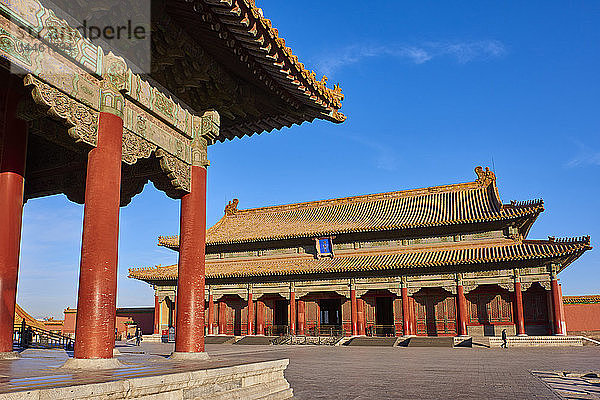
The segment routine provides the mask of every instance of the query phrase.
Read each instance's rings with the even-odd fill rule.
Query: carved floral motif
[[[103,64],[103,76],[106,80],[110,82],[112,86],[118,90],[122,90],[126,88],[126,84],[128,75],[128,68],[123,58],[115,56],[111,51],[107,56],[104,57]]]
[[[77,142],[84,142],[95,147],[97,142],[98,113],[89,107],[75,100],[56,89],[38,80],[31,75],[27,75],[24,79],[25,86],[30,88],[32,97],[36,103],[45,109],[46,114],[57,120],[61,120],[71,126],[68,130],[69,135]]]
[[[136,163],[139,158],[149,158],[153,152],[157,150],[157,146],[127,130],[124,128],[122,142],[122,160],[126,163],[132,165]]]
[[[191,166],[160,149],[156,150],[156,155],[160,160],[160,164],[161,168],[168,176],[174,188],[188,192],[191,190]]]

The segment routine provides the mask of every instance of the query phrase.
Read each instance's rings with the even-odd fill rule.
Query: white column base
[[[115,358],[99,359],[85,359],[69,358],[60,368],[65,369],[88,370],[97,370],[116,369],[126,367],[120,361]]]
[[[15,351],[10,351],[12,352],[0,352],[0,360],[13,360],[21,358],[19,353]]]
[[[210,359],[208,353],[204,352],[174,352],[169,356],[169,360],[170,359],[178,361],[202,361]]]

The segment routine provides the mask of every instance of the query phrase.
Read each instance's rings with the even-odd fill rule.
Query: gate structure
[[[75,345],[75,359],[112,359],[116,305],[119,207],[127,205],[149,180],[171,198],[181,199],[179,274],[176,310],[178,322],[175,355],[204,357],[204,273],[207,149],[211,144],[318,119],[342,123],[346,117],[339,112],[343,98],[339,85],[328,89],[325,78],[317,81],[314,73],[305,68],[252,0],[152,1],[152,64],[148,74],[133,73],[127,60],[100,47],[37,0],[0,0],[0,233],[0,352],[11,353],[23,203],[29,199],[63,192],[71,201],[84,204],[84,214]]]

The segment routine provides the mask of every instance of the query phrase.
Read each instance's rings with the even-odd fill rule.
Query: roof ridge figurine
[[[232,216],[236,214],[239,201],[236,197],[233,201],[229,201],[224,210],[226,216]]]

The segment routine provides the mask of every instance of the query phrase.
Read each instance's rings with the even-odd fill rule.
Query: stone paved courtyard
[[[561,399],[542,380],[533,375],[530,371],[574,371],[587,372],[600,370],[600,347],[588,346],[577,348],[498,349],[476,348],[403,348],[373,347],[285,346],[261,346],[207,345],[207,351],[215,357],[226,359],[231,358],[247,361],[258,361],[289,357],[291,363],[285,373],[297,399],[477,399]],[[142,348],[146,351],[157,354],[171,352],[172,344],[144,344]],[[124,351],[135,350],[127,347]]]
[[[173,344],[145,343],[141,347],[119,344],[120,358],[125,368],[99,372],[73,372],[57,369],[68,355],[62,350],[27,350],[19,361],[0,361],[0,394],[61,386],[69,386],[175,373],[198,369],[212,368],[288,358],[291,362],[285,373],[297,399],[529,399],[600,399],[600,346],[549,348],[443,348],[290,346],[246,345],[207,345],[211,360],[196,363],[176,362],[163,358],[172,352]],[[583,375],[591,372],[593,376],[582,379]]]

